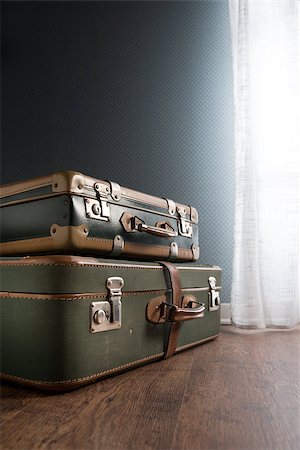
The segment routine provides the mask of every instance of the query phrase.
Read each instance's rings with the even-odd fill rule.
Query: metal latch
[[[208,281],[209,283],[209,311],[219,310],[221,300],[220,299],[220,295],[219,291],[216,291],[216,278],[214,277],[209,277]]]
[[[120,277],[109,277],[106,281],[106,286],[108,290],[108,297],[106,301],[94,302],[91,305],[90,325],[90,329],[91,333],[95,333],[117,329],[121,327],[121,309],[122,305],[121,301],[122,293],[122,288],[124,285],[124,280]]]
[[[96,192],[97,199],[85,198],[86,217],[104,221],[109,221],[110,217],[110,210],[107,201],[107,197],[109,192],[109,188],[107,185],[99,183],[95,183],[94,188]]]
[[[178,206],[177,207],[177,211],[179,215],[180,226],[179,227],[179,234],[186,237],[190,237],[190,239],[193,235],[192,225],[186,218],[186,210],[184,207]]]

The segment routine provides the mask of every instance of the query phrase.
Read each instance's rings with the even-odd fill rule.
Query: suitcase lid
[[[106,282],[109,277],[120,277],[124,280],[123,292],[134,292],[157,291],[167,289],[167,285],[163,266],[157,262],[125,261],[65,255],[50,255],[48,256],[7,257],[0,258],[1,287],[2,293],[65,294],[97,294],[106,292]],[[202,265],[192,262],[190,263],[178,263],[174,264],[179,271],[182,289],[208,289],[209,285],[208,278],[212,276],[216,278],[216,286],[221,289],[221,270],[220,266]]]
[[[162,212],[167,216],[182,215],[186,218],[184,219],[198,224],[198,215],[197,211],[194,207],[177,203],[169,199],[154,196],[130,189],[111,181],[101,180],[73,171],[63,171],[45,176],[12,183],[1,186],[0,199],[1,206],[6,206],[22,202],[64,194],[70,194],[93,198],[99,198],[104,199],[109,203],[115,203],[126,206],[133,202],[143,208],[148,208],[152,211],[154,210]]]

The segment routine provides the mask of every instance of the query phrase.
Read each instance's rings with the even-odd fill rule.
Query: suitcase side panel
[[[3,197],[2,198],[0,194],[0,205],[6,206],[19,204],[23,202],[28,202],[32,200],[34,200],[38,198],[49,198],[52,194],[52,189],[51,185],[47,185],[47,186],[37,188],[29,191],[21,192],[17,192],[11,195],[10,195]]]
[[[90,332],[90,308],[91,302],[101,300],[101,297],[66,300],[57,298],[56,300],[5,297],[0,299],[1,307],[1,372],[6,375],[14,376],[35,382],[56,383],[66,383],[82,381],[96,376],[100,377],[127,366],[141,364],[153,359],[160,359],[163,355],[163,338],[164,330],[145,321],[145,309],[152,294],[138,295],[124,296],[122,304],[122,328],[94,334]]]
[[[16,381],[34,383],[42,387],[66,389],[163,357],[170,328],[170,323],[152,323],[146,319],[147,304],[155,297],[169,298],[162,267],[158,264],[134,263],[104,260],[89,260],[86,264],[80,263],[75,264],[72,257],[49,257],[48,264],[44,256],[17,260],[12,259],[1,265],[1,274],[2,292],[0,296],[1,318],[1,368],[3,376]],[[220,268],[182,264],[178,265],[182,286],[191,286],[182,290],[182,295],[193,295],[197,301],[205,303],[205,313],[204,317],[181,323],[177,351],[215,337],[219,334],[219,310],[210,312],[208,302],[208,278],[214,276],[217,280],[217,289],[220,290],[221,276]],[[91,307],[93,302],[104,301],[108,304],[107,278],[112,276],[122,277],[125,283],[122,289],[122,320],[120,328],[94,333],[91,329],[94,325]],[[51,284],[51,279],[57,289],[70,290],[81,285],[81,289],[91,285],[97,292],[77,294],[45,294],[45,287]],[[15,281],[20,289],[21,294],[5,291],[13,286]],[[151,291],[138,291],[146,283]],[[38,260],[43,260],[44,264],[35,265]],[[26,289],[36,292],[26,294]],[[63,264],[64,258],[70,264]]]
[[[18,246],[18,241],[44,238],[51,239],[50,229],[54,222],[62,226],[70,226],[70,201],[68,195],[63,195],[39,200],[34,199],[31,201],[10,206],[3,206],[1,209],[1,227],[0,231],[1,241],[0,247],[5,248],[5,243],[12,243],[11,247]],[[40,249],[38,243],[36,243],[36,251],[42,251],[47,241],[43,245],[43,240],[41,240]],[[11,253],[9,244],[8,246],[8,254],[14,253],[14,249]],[[19,252],[22,252],[23,248],[19,248]],[[54,248],[54,241],[51,245]]]
[[[1,287],[1,292],[14,292],[60,294],[85,293],[94,293],[105,292],[104,280],[111,276],[121,276],[125,282],[123,290],[129,292],[159,290],[167,289],[163,269],[158,263],[136,262],[110,260],[65,256],[57,256],[39,257],[33,257],[14,259],[0,259]],[[182,288],[208,287],[208,279],[211,275],[215,276],[217,285],[221,286],[221,269],[203,265],[188,264],[176,264],[180,274]]]
[[[158,258],[167,259],[171,257],[175,260],[195,260],[199,257],[198,240],[198,229],[196,224],[190,224],[193,231],[193,238],[188,238],[180,235],[178,231],[181,226],[177,218],[150,211],[132,208],[118,204],[109,204],[109,218],[105,220],[99,220],[94,217],[88,217],[90,214],[86,208],[86,199],[81,196],[58,195],[54,197],[46,198],[2,207],[1,212],[2,219],[0,248],[2,254],[18,254],[50,252],[80,252],[84,254],[92,254],[122,256],[133,259],[137,257],[144,259],[153,259]],[[121,222],[124,213],[143,221],[149,226],[156,230],[156,223],[167,223],[178,235],[174,237],[165,236],[161,237],[138,231],[126,231]]]
[[[116,257],[123,256],[131,259],[138,258],[152,260],[156,258],[180,261],[190,261],[197,260],[199,256],[197,221],[198,217],[195,208],[119,186],[117,183],[95,179],[76,172],[68,171],[47,176],[3,186],[1,190],[1,197],[2,220],[0,249],[2,254],[16,254],[66,252],[80,252],[84,254],[96,254]],[[126,220],[123,214],[127,214]]]
[[[165,326],[155,325],[144,320],[147,303],[153,298],[153,293],[144,295],[124,296],[122,312],[123,316],[121,329],[95,334],[90,333],[90,309],[91,301],[100,301],[101,297],[66,300],[18,298],[9,297],[0,299],[1,311],[1,374],[9,378],[31,382],[38,385],[44,383],[62,388],[79,385],[164,357],[164,340],[167,332]],[[181,324],[180,336],[176,351],[219,336],[218,312],[213,312],[208,316]],[[204,301],[202,294],[198,299]]]

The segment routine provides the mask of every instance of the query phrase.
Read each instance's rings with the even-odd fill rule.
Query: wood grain
[[[3,384],[1,391],[1,450],[68,449],[83,450],[138,449],[175,450],[180,449],[225,450],[297,450],[300,442],[299,427],[300,414],[299,375],[299,329],[284,331],[250,332],[225,326],[221,338],[176,355],[169,359],[154,363],[64,394],[54,394],[18,387],[11,384]]]
[[[249,450],[294,449],[299,448],[299,352],[299,331],[237,332],[231,327],[226,327],[223,339],[219,340],[213,351],[207,346],[202,348],[202,360],[195,357],[191,372],[193,384],[189,383],[186,390],[171,448],[176,449],[242,449]],[[203,448],[203,437],[205,444]]]

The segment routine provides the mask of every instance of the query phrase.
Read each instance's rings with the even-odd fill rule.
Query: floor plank
[[[109,450],[113,449],[170,450],[297,450],[300,443],[299,426],[300,422],[299,363],[299,330],[256,332],[236,329],[230,326],[224,326],[222,336],[216,340],[177,355],[170,359],[154,363],[64,394],[51,394],[3,383],[1,390],[1,450],[33,450],[38,449],[73,450]]]
[[[191,374],[192,383],[187,386],[171,449],[191,449],[270,450],[280,449],[285,450],[299,448],[300,441],[299,428],[300,421],[299,407],[300,403],[299,388],[299,330],[262,332],[237,332],[231,327],[226,327],[222,338],[212,352],[208,346],[202,348],[202,358],[194,358]]]
[[[192,352],[186,352],[174,363],[171,359],[151,364],[74,391],[63,394],[46,394],[40,395],[39,401],[35,401],[23,407],[17,418],[16,428],[16,417],[6,421],[2,429],[3,441],[3,449],[78,449],[103,449],[148,448],[155,449],[168,448],[172,440],[176,423],[182,400],[182,393],[185,389],[192,363]],[[24,433],[25,428],[30,432]]]

